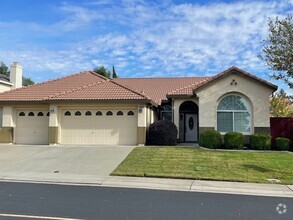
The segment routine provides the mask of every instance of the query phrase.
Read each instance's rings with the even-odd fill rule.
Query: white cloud
[[[118,4],[112,4],[111,1],[93,2],[90,8],[65,4],[60,8],[66,15],[64,19],[52,26],[63,31],[81,30],[86,26],[94,25],[95,21],[110,22],[113,26],[118,25],[120,29],[113,29],[109,26],[105,34],[96,36],[90,35],[89,39],[78,42],[71,43],[65,48],[58,50],[33,50],[8,52],[2,51],[0,55],[6,56],[10,60],[20,57],[27,67],[34,72],[48,71],[67,74],[87,69],[91,69],[95,66],[104,65],[109,68],[114,64],[117,72],[121,71],[121,76],[166,76],[166,72],[170,76],[190,75],[191,73],[214,74],[234,65],[252,72],[258,72],[267,69],[257,56],[261,51],[262,41],[267,35],[267,18],[293,11],[288,2],[254,1],[239,1],[232,3],[215,3],[203,5],[195,4],[176,4],[166,1],[161,4],[151,3],[141,0],[128,0]],[[108,5],[101,11],[97,7],[101,5]],[[106,16],[111,14],[116,16]]]

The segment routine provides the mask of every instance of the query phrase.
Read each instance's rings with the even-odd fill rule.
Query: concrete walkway
[[[286,197],[293,197],[293,185],[267,184],[242,183],[232,182],[210,181],[174,179],[152,178],[126,177],[108,176],[129,153],[134,147],[121,146],[117,147],[89,147],[67,146],[58,147],[48,146],[22,146],[16,145],[6,146],[0,145],[0,181],[32,182],[39,183],[66,184],[71,184],[114,187],[143,188],[149,189],[170,190],[201,192],[222,193],[237,194]]]

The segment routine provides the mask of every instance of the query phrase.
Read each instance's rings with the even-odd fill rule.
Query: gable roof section
[[[234,73],[239,74],[252,80],[254,80],[261,84],[270,88],[274,91],[278,88],[277,86],[267,81],[257,77],[256,76],[249,73],[234,66],[232,66],[232,67],[212,77],[208,77],[204,80],[200,82],[193,85],[186,86],[173,91],[167,94],[167,97],[179,96],[184,95],[190,95],[194,94],[194,92],[201,88],[202,88],[222,78]]]
[[[115,83],[116,82],[120,84],[123,84],[135,89],[137,91],[150,97],[153,101],[159,105],[161,104],[161,101],[166,101],[167,99],[166,95],[170,92],[171,92],[178,89],[188,87],[188,88],[207,80],[207,79],[211,77],[179,77],[177,78],[117,78],[113,79]],[[191,93],[192,95],[192,91],[191,89]]]
[[[228,69],[214,76],[209,78],[208,81],[202,83],[197,85],[198,86],[194,87],[194,90],[198,90],[198,89],[203,87],[217,80],[227,76],[231,74],[239,74],[243,76],[253,80],[261,84],[270,88],[274,91],[277,90],[278,86],[275,85],[252,74],[236,67],[234,66],[233,66]]]
[[[29,86],[23,87],[13,90],[5,92],[0,94],[0,101],[41,101],[74,100],[150,100],[150,98],[144,95],[137,92],[132,89],[122,85],[120,85],[107,78],[95,73],[91,71],[87,71],[57,79]]]

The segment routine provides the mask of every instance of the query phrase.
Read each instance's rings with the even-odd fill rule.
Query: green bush
[[[173,122],[164,120],[159,120],[150,125],[148,133],[148,137],[147,144],[150,145],[176,145],[177,141],[177,128]]]
[[[218,131],[212,130],[206,130],[200,134],[200,138],[199,145],[203,147],[210,148],[219,148],[221,145],[221,135]]]
[[[275,144],[276,150],[289,150],[290,144],[290,139],[286,138],[278,137],[280,138],[276,138],[275,140]]]
[[[250,140],[250,145],[251,149],[258,150],[270,150],[271,146],[271,139],[270,135],[266,134],[256,134],[258,133],[251,135]]]
[[[224,135],[224,144],[225,148],[230,149],[243,149],[244,143],[244,135],[242,133],[236,132],[229,132]]]

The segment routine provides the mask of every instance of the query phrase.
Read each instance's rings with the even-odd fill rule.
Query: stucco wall
[[[270,127],[269,118],[269,97],[272,93],[271,89],[259,83],[258,82],[237,74],[232,74],[228,76],[223,78],[216,81],[196,92],[196,94],[199,98],[199,127],[212,127],[216,128],[216,112],[217,106],[222,96],[228,93],[238,93],[242,95],[248,99],[251,103],[252,119],[252,133],[254,127]],[[238,84],[230,85],[233,80]]]
[[[11,87],[11,85],[7,85],[2,83],[0,83],[0,93],[3,92],[11,90],[12,85]]]

